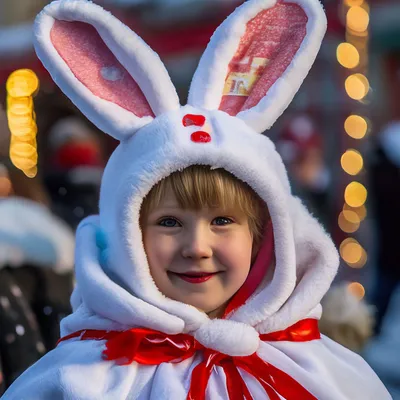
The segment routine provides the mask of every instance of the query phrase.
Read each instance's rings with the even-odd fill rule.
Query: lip
[[[212,273],[191,272],[185,273],[179,273],[171,272],[172,274],[185,281],[190,283],[197,284],[205,282],[209,280],[214,276],[218,274],[218,272]]]

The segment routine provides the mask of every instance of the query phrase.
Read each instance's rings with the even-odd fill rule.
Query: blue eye
[[[161,226],[168,227],[166,228],[171,228],[175,227],[180,226],[179,222],[175,219],[170,217],[162,219],[157,223]]]
[[[228,225],[233,223],[233,220],[229,218],[225,217],[216,217],[212,222],[213,225],[223,226]]]

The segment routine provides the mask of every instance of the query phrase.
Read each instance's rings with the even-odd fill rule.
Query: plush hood
[[[72,300],[76,312],[62,322],[62,335],[81,329],[122,329],[134,326],[143,326],[169,333],[190,332],[206,346],[229,354],[233,351],[240,355],[252,354],[258,346],[258,334],[283,329],[306,317],[319,318],[321,299],[330,286],[338,266],[338,255],[332,242],[319,224],[292,194],[284,165],[273,144],[262,132],[271,127],[293,98],[314,61],[326,28],[326,19],[318,0],[250,0],[238,8],[215,32],[201,60],[191,85],[188,104],[181,108],[176,92],[160,59],[135,33],[97,5],[82,0],[54,1],[37,18],[35,26],[35,47],[38,55],[58,85],[95,125],[121,142],[109,161],[103,177],[100,202],[100,215],[83,221],[77,233],[76,267],[77,287]],[[275,264],[246,303],[223,320],[211,320],[203,313],[191,306],[166,298],[157,288],[150,274],[139,225],[139,213],[143,199],[156,183],[173,172],[195,164],[223,168],[250,185],[268,206],[274,233]],[[106,233],[109,243],[109,259],[107,271],[100,267],[95,239],[97,226]]]

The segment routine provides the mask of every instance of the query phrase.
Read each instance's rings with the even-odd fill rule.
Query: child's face
[[[240,210],[224,210],[220,208],[193,210],[180,208],[172,189],[168,189],[159,206],[152,210],[142,222],[144,245],[148,260],[151,274],[159,290],[167,297],[193,306],[207,313],[212,317],[221,316],[226,304],[244,283],[249,273],[252,255],[253,238],[249,228],[247,215]]]

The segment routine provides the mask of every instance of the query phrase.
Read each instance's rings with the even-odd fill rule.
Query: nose
[[[195,259],[197,260],[202,259],[210,258],[213,254],[212,248],[210,240],[210,236],[207,231],[206,228],[199,225],[194,226],[185,233],[184,241],[182,245],[181,253],[184,258]]]

